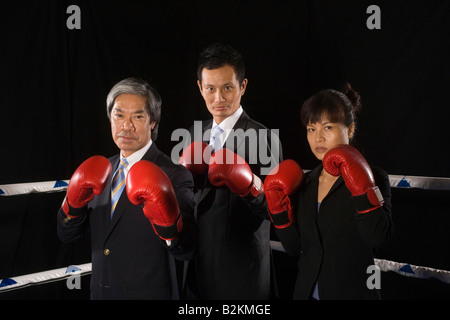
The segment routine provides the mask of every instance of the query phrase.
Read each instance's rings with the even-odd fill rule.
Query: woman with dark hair
[[[374,250],[385,243],[392,235],[393,226],[391,217],[390,186],[387,173],[379,168],[369,166],[363,156],[350,143],[355,134],[356,124],[356,113],[361,107],[360,95],[347,83],[342,91],[330,90],[322,90],[304,102],[301,111],[301,119],[307,130],[307,139],[312,152],[322,163],[304,176],[298,191],[289,199],[289,189],[295,189],[291,183],[294,170],[283,167],[283,162],[275,175],[267,177],[264,184],[269,211],[278,236],[288,254],[299,257],[298,272],[293,299],[381,299],[379,281],[372,281],[374,269]],[[300,169],[297,176],[302,176]]]

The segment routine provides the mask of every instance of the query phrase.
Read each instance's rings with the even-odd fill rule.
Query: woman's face
[[[322,117],[321,121],[314,123],[309,123],[307,126],[307,139],[310,146],[311,150],[318,160],[322,160],[324,156],[328,151],[334,147],[339,144],[349,144],[349,141],[353,135],[355,126],[353,122],[348,128],[345,124],[339,123],[330,122],[326,117]]]

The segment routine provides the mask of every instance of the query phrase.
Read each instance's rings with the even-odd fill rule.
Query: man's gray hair
[[[155,125],[152,131],[151,136],[152,140],[156,141],[158,134],[158,129],[161,116],[161,110],[162,100],[158,92],[145,81],[142,79],[135,77],[130,77],[119,82],[112,88],[107,96],[106,103],[106,109],[108,118],[111,122],[111,113],[116,97],[122,94],[133,94],[146,97],[146,109],[151,118],[151,122],[155,122]]]

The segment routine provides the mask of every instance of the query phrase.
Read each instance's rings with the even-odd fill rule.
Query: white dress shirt
[[[219,124],[217,124],[215,120],[214,119],[212,125],[211,129],[218,125],[220,127],[223,131],[223,133],[219,136],[221,144],[219,145],[223,146],[224,142],[225,142],[237,121],[241,115],[243,111],[243,109],[241,105],[235,112],[224,120]],[[212,137],[210,137],[210,143],[211,145],[211,141]]]

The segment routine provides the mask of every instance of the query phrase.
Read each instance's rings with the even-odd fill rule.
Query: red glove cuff
[[[71,219],[79,217],[85,214],[86,212],[86,206],[79,208],[72,207],[68,202],[66,197],[65,197],[62,205],[62,209],[66,216]]]
[[[379,189],[376,185],[375,187],[371,188],[364,194],[356,196],[353,196],[353,200],[358,213],[366,213],[374,210],[380,207],[384,204],[384,199]]]
[[[278,229],[282,229],[287,227],[291,225],[294,220],[291,203],[289,198],[290,197],[279,191],[266,191],[266,195],[270,218],[274,227]]]
[[[175,239],[182,229],[182,220],[179,214],[176,221],[171,225],[166,226],[158,225],[154,223],[152,223],[154,230],[159,237],[164,240],[171,240]]]

